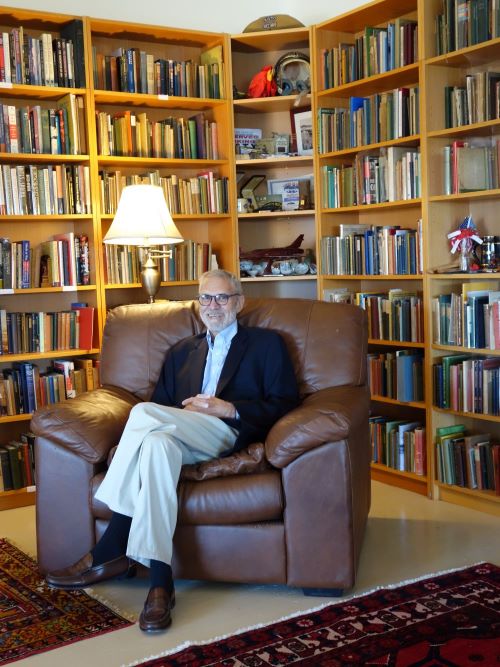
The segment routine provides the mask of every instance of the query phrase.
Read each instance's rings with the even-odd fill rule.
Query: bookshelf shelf
[[[323,276],[327,279],[344,280],[354,280],[387,281],[398,280],[409,281],[422,280],[423,276],[419,274],[415,275],[390,274],[384,275],[372,275],[368,274],[350,275],[326,274]]]
[[[472,273],[435,273],[429,272],[429,276],[434,280],[471,280],[498,280],[500,277],[500,273],[484,273],[480,272]]]
[[[203,98],[161,95],[155,95],[140,93],[129,93],[118,91],[113,91],[97,90],[94,94],[95,103],[99,105],[114,105],[119,106],[170,109],[192,111],[204,111],[219,107],[223,107],[227,101],[220,99]]]
[[[177,169],[196,169],[205,168],[207,169],[228,164],[226,159],[213,160],[174,158],[151,158],[116,156],[106,156],[100,155],[98,159],[99,166],[122,167],[149,168],[164,169],[170,168]]]
[[[4,162],[13,163],[81,163],[89,161],[89,155],[48,154],[26,153],[8,153],[2,152],[0,155],[0,161]]]
[[[496,134],[500,131],[500,119],[493,119],[491,120],[465,125],[433,131],[429,132],[427,136],[431,139],[438,138],[444,138],[467,135],[484,136],[488,136]]]
[[[22,414],[10,415],[0,416],[0,424],[2,423],[4,424],[18,422],[23,422],[30,421],[32,416],[31,412],[26,414]]]
[[[79,221],[77,220],[85,221],[93,220],[93,215],[89,214],[63,214],[51,215],[45,214],[41,215],[37,214],[31,215],[0,215],[0,222],[9,222],[9,224],[16,223],[38,223],[50,221]]]
[[[425,347],[425,343],[405,341],[396,341],[381,339],[377,339],[369,338],[368,341],[369,345],[392,346],[402,348],[419,348],[423,349]]]
[[[491,422],[493,424],[495,423],[500,424],[500,416],[496,416],[494,415],[477,413],[456,411],[457,410],[446,409],[440,408],[436,406],[433,406],[433,410],[440,413],[445,414],[457,416],[459,417],[470,418]]]
[[[319,156],[319,160],[341,158],[367,151],[371,151],[382,148],[386,148],[392,146],[398,146],[402,145],[412,147],[419,145],[420,141],[420,135],[411,135],[386,141],[344,149],[340,151],[334,151],[326,153],[321,153]]]
[[[57,100],[70,93],[85,97],[87,93],[86,89],[78,88],[42,86],[23,84],[7,84],[4,82],[0,82],[0,96],[8,98],[43,100]]]
[[[455,201],[480,200],[498,199],[500,195],[500,188],[495,189],[486,190],[446,195],[434,195],[429,197],[429,202],[444,202]]]
[[[14,508],[32,505],[36,503],[36,491],[34,487],[15,490],[16,491],[5,491],[0,494],[0,510],[14,509]]]
[[[464,487],[436,483],[437,495],[439,499],[483,512],[500,516],[500,496],[496,495],[491,491],[472,490]]]
[[[40,353],[5,354],[0,355],[0,363],[10,363],[22,361],[30,361],[63,357],[69,357],[80,356],[90,354],[99,354],[99,348],[94,348],[90,349],[65,349],[53,350]]]
[[[386,72],[350,82],[336,87],[323,90],[318,92],[318,102],[321,106],[322,99],[331,96],[339,97],[364,96],[403,86],[407,86],[418,83],[419,77],[419,69],[418,62]]]
[[[300,276],[291,276],[273,275],[267,276],[265,275],[257,277],[242,277],[241,281],[245,283],[275,282],[285,282],[312,281],[316,281],[316,275],[307,274]]]
[[[385,465],[371,462],[372,479],[377,481],[408,490],[421,495],[428,496],[428,480],[427,476],[420,476],[413,473],[396,470]]]
[[[500,350],[496,349],[482,348],[473,348],[462,346],[441,345],[436,343],[432,343],[432,349],[441,351],[445,351],[461,353],[468,353],[476,355],[500,356]]]
[[[258,113],[265,113],[283,111],[310,106],[311,104],[311,95],[307,94],[299,98],[295,95],[281,96],[262,98],[246,98],[237,100],[233,100],[234,110],[236,112],[247,113],[251,112]]]
[[[428,58],[425,62],[426,66],[443,65],[456,68],[486,65],[498,58],[500,43],[500,38],[493,39],[441,55]]]
[[[105,284],[104,286],[105,290],[137,289],[142,288],[142,285],[139,283],[129,283],[125,284]],[[185,280],[183,281],[162,281],[161,284],[162,287],[193,286],[198,286],[198,280]]]
[[[320,213],[333,213],[339,214],[349,212],[355,212],[360,211],[367,212],[369,211],[378,212],[382,209],[420,207],[422,202],[420,198],[416,199],[401,200],[390,202],[384,202],[380,203],[340,207],[336,208],[322,208]]]
[[[425,403],[420,401],[409,401],[407,402],[399,401],[395,399],[383,396],[372,394],[371,399],[372,401],[380,403],[385,403],[395,405],[401,405],[407,407],[411,407],[419,409],[426,409]]]
[[[96,291],[97,288],[96,285],[79,285],[75,286],[51,287],[32,288],[20,289],[14,289],[13,293],[17,295],[38,294],[56,294],[68,292],[85,292]]]
[[[278,47],[283,50],[290,50],[302,47],[309,42],[309,28],[305,27],[297,27],[299,28],[282,29],[278,30],[253,32],[237,34],[231,37],[233,51],[251,54],[257,52],[266,52],[275,50]]]
[[[245,166],[251,168],[255,166],[262,167],[277,167],[275,166],[283,167],[294,166],[304,164],[312,166],[313,162],[312,156],[298,156],[273,157],[267,158],[245,159],[236,159],[236,166],[241,167]]]
[[[303,210],[279,211],[261,211],[253,213],[241,214],[237,215],[240,221],[248,220],[250,222],[260,219],[271,218],[292,218],[309,216],[314,215],[314,209],[305,209]]]

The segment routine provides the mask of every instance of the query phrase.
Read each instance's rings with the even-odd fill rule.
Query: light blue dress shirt
[[[237,332],[237,321],[235,321],[220,332],[212,339],[211,335],[207,330],[207,335],[208,351],[202,386],[202,393],[211,396],[215,396],[216,389],[220,378],[221,372],[227,356],[232,340]]]

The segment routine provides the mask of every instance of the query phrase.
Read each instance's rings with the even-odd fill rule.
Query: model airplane
[[[300,248],[304,238],[304,234],[300,234],[290,245],[284,247],[264,248],[256,249],[248,251],[240,252],[240,259],[258,260],[263,259],[278,259],[286,257],[291,257],[304,254],[304,250]]]

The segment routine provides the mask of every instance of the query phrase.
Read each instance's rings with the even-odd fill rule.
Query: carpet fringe
[[[249,631],[260,629],[304,615],[319,611],[333,604],[342,603],[346,603],[355,598],[360,599],[384,589],[392,589],[419,582],[428,578],[434,578],[442,575],[449,574],[481,565],[487,561],[481,561],[473,564],[446,570],[442,570],[392,584],[380,585],[361,594],[354,594],[344,597],[336,598],[315,607],[305,610],[298,611],[270,622],[262,623],[239,629],[235,631],[206,640],[195,641],[187,640],[173,648],[165,651],[158,654],[149,656],[133,662],[121,665],[120,667],[136,667],[148,661],[169,656],[193,646],[202,646],[227,639]]]
[[[95,589],[89,587],[88,588],[81,589],[91,597],[101,603],[112,611],[116,614],[121,616],[132,623],[137,623],[137,615],[132,612],[128,612],[124,610],[119,607],[113,602],[96,592]]]

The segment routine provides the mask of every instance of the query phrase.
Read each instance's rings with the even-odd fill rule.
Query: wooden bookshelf
[[[327,110],[342,109],[346,123],[351,123],[351,116],[347,116],[351,98],[366,98],[404,88],[419,86],[421,75],[418,44],[413,62],[395,62],[385,68],[381,66],[376,74],[367,75],[365,69],[349,81],[341,80],[334,86],[332,69],[325,70],[325,53],[330,52],[330,63],[334,62],[343,45],[356,43],[370,27],[387,29],[388,23],[400,19],[419,20],[419,0],[400,2],[389,0],[378,0],[314,26],[315,60],[315,74],[313,107],[317,134],[321,132],[326,137],[322,119]],[[331,207],[326,200],[327,182],[324,177],[326,167],[341,166],[361,160],[365,154],[384,156],[388,149],[400,147],[415,151],[420,149],[421,135],[418,128],[413,133],[409,132],[380,139],[372,134],[369,142],[359,141],[346,147],[325,146],[325,138],[316,162],[316,183],[318,215],[318,238],[339,236],[344,225],[396,225],[416,231],[418,221],[422,216],[422,196],[386,201],[383,196],[371,203],[364,203],[358,190],[358,202]],[[393,288],[416,291],[422,296],[425,291],[424,276],[420,271],[379,274],[358,273],[354,275],[332,274],[319,262],[318,297],[323,298],[326,291],[342,288],[352,292],[385,292]],[[418,421],[426,427],[428,407],[426,402],[418,401],[403,403],[393,398],[373,395],[372,414],[383,416],[390,420]],[[372,463],[372,474],[375,479],[430,496],[432,492],[430,473],[422,476],[392,468],[382,463]],[[403,351],[425,355],[425,342],[404,342],[369,338],[369,351],[374,353]],[[339,77],[349,75],[339,68]]]
[[[280,57],[291,51],[304,54],[312,60],[311,31],[308,27],[240,34],[231,36],[232,83],[236,90],[246,94],[251,79],[266,65],[275,65]],[[287,246],[303,233],[302,251],[310,250],[317,259],[316,214],[313,201],[306,210],[278,211],[256,211],[238,215],[238,245],[244,252],[259,248]],[[311,108],[313,93],[299,96],[295,94],[262,98],[233,99],[233,122],[235,128],[249,128],[261,130],[263,139],[271,137],[273,132],[291,135],[291,114]],[[268,194],[268,180],[304,177],[310,174],[313,180],[315,155],[292,155],[247,158],[240,155],[235,155],[238,197],[242,186],[252,175],[261,175],[265,178],[256,191],[257,195]],[[317,276],[309,273],[305,275],[279,276],[267,275],[252,277],[242,274],[245,294],[252,296],[296,296],[304,298],[317,298]]]

